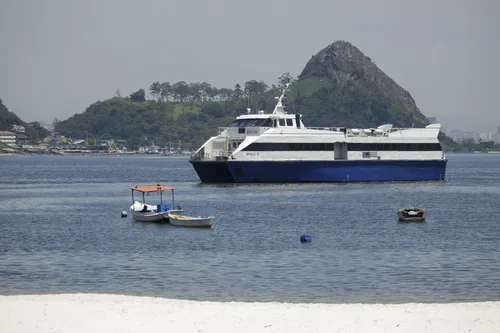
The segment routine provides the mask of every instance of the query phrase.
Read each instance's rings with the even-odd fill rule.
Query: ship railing
[[[227,151],[220,151],[216,153],[211,155],[210,153],[205,153],[199,152],[192,155],[191,156],[191,160],[227,160],[228,158],[231,154],[231,152]]]
[[[231,152],[227,151],[221,151],[217,152],[216,156],[218,156],[227,157],[231,155]]]
[[[230,155],[231,155],[231,152],[227,151],[218,151],[216,155],[216,161],[224,161],[228,160]]]
[[[210,154],[208,153],[198,152],[191,155],[191,160],[205,160],[210,159]]]
[[[332,131],[343,132],[344,127],[306,127],[306,129],[315,130],[323,130]],[[389,133],[403,130],[414,129],[425,130],[423,129],[431,130],[435,130],[435,128],[423,128],[405,127],[407,128],[402,127],[400,128],[383,129],[383,131]],[[353,128],[346,128],[346,132],[350,132]],[[365,128],[356,128],[362,130]],[[372,128],[375,130],[378,128]]]
[[[341,132],[341,128],[335,127],[306,127],[306,129],[315,130],[321,130],[332,131]]]

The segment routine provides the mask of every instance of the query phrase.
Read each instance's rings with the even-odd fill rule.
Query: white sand
[[[148,332],[176,333],[205,332],[221,333],[228,332],[283,332],[292,333],[347,332],[365,332],[369,333],[386,332],[428,333],[433,332],[443,333],[452,332],[480,332],[491,333],[500,332],[500,302],[440,304],[401,304],[397,305],[355,304],[318,304],[202,302],[115,295],[72,294],[58,295],[0,296],[0,333],[21,332],[87,332],[91,333],[106,332]]]

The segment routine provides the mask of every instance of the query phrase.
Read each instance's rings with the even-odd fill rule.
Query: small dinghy
[[[397,211],[396,211],[400,222],[424,222],[425,220],[426,213],[424,209],[413,207],[405,207],[407,208],[402,208]]]
[[[168,217],[169,221],[172,225],[179,226],[188,227],[211,228],[212,226],[213,217],[193,217],[182,215],[175,214],[171,213],[168,213]]]

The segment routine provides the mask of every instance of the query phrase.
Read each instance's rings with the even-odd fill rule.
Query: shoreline
[[[53,331],[74,332],[167,332],[171,331],[216,333],[225,332],[286,332],[290,333],[309,332],[406,332],[412,333],[429,332],[494,332],[500,328],[500,301],[456,303],[423,303],[377,304],[352,303],[346,304],[255,302],[223,302],[180,300],[155,297],[102,294],[77,294],[20,295],[0,296],[0,310],[3,315],[0,325],[0,332],[49,332]]]
[[[186,154],[173,154],[169,155],[157,154],[152,154],[130,153],[126,154],[112,153],[68,153],[62,154],[40,153],[0,153],[0,157],[3,156],[63,156],[61,157],[68,156],[125,156],[148,157],[189,157],[192,155]],[[482,151],[478,152],[472,151],[456,152],[450,151],[444,153],[453,155],[458,154],[491,155],[500,155],[500,151],[494,151],[484,152]]]

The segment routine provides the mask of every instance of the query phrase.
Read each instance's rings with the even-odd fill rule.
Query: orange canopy
[[[146,192],[144,193],[153,192],[168,190],[174,190],[174,188],[172,187],[158,184],[156,185],[145,185],[137,186],[130,189],[140,192]]]

